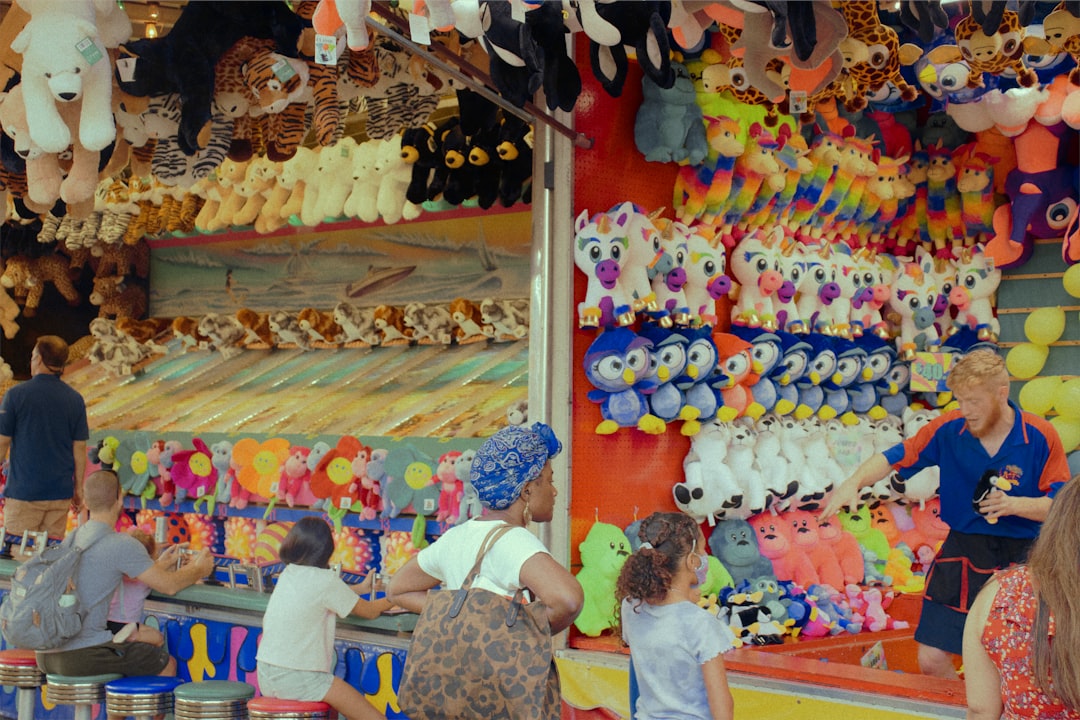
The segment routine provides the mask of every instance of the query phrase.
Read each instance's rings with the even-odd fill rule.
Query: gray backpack
[[[84,548],[75,543],[76,530],[59,545],[48,548],[23,563],[12,576],[10,591],[0,607],[0,631],[8,644],[17,648],[31,650],[50,650],[61,646],[80,632],[84,617],[75,588],[75,578],[83,553],[103,535],[96,536]]]

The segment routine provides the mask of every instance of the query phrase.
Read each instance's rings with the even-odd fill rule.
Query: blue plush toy
[[[852,386],[861,379],[866,352],[853,341],[837,336],[831,338],[837,361],[836,371],[831,377],[822,379],[822,386],[825,392],[826,404],[819,412],[819,416],[825,420],[844,415],[852,410]],[[846,424],[851,424],[851,420],[844,419]]]
[[[652,323],[644,323],[637,335],[650,341],[651,366],[655,367],[655,388],[648,398],[649,407],[652,414],[667,422],[677,419],[686,403],[685,397],[675,381],[682,376],[687,364],[687,349],[688,339],[682,334]]]
[[[586,376],[595,389],[588,392],[588,400],[600,404],[603,420],[594,431],[598,434],[612,434],[622,427],[636,427],[649,434],[661,434],[666,428],[665,422],[650,412],[646,396],[655,390],[657,380],[650,376],[649,340],[626,328],[607,329],[595,339],[586,352],[583,363]]]
[[[797,383],[799,397],[799,406],[796,410],[796,418],[803,419],[819,412],[826,406],[825,390],[821,385],[836,373],[837,359],[830,337],[819,333],[811,333],[803,337],[812,346],[808,357],[807,372]]]
[[[865,353],[863,360],[863,372],[860,379],[849,388],[852,412],[868,415],[871,419],[879,420],[888,414],[880,400],[887,394],[894,395],[900,390],[886,383],[886,378],[896,360],[897,355],[894,347],[876,335],[865,334],[858,337],[855,341]]]
[[[635,144],[648,162],[674,162],[682,164],[700,165],[708,153],[708,146],[701,108],[697,103],[697,94],[685,65],[673,62],[672,67],[675,72],[675,83],[668,89],[660,88],[647,74],[642,77],[643,100],[636,117],[634,129]]]
[[[712,329],[707,326],[694,329],[683,329],[676,331],[687,339],[686,355],[687,359],[684,373],[674,381],[685,397],[685,405],[681,416],[685,421],[680,433],[686,436],[696,435],[700,430],[702,422],[706,422],[714,418],[723,403],[722,394],[712,386],[717,374],[718,351],[712,337]]]

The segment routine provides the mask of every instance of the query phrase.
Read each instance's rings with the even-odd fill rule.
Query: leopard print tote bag
[[[506,525],[492,530],[485,539],[474,566],[460,589],[432,591],[415,627],[398,693],[398,706],[413,720],[459,720],[483,718],[514,720],[558,720],[561,710],[559,679],[551,647],[550,629],[542,602],[523,603],[520,589],[512,599],[483,589],[471,589],[486,551],[511,527]]]

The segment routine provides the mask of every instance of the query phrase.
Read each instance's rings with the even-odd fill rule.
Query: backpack
[[[12,576],[10,591],[0,607],[0,631],[8,644],[17,648],[31,650],[50,650],[61,646],[80,632],[84,617],[76,591],[74,579],[84,552],[106,533],[99,535],[83,548],[75,543],[76,531],[61,544],[46,549],[23,563]]]

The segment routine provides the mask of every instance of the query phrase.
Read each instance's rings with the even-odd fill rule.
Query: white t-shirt
[[[475,563],[481,545],[490,531],[505,523],[474,518],[449,530],[435,542],[418,553],[417,562],[424,572],[440,580],[444,589],[459,589]],[[514,527],[500,538],[491,548],[485,557],[478,576],[471,587],[484,589],[506,596],[511,596],[521,587],[520,572],[522,565],[535,554],[549,552],[539,539],[523,527]]]
[[[354,591],[331,570],[289,563],[280,576],[270,598],[263,619],[263,632],[256,659],[279,667],[318,672],[331,672],[336,621],[334,616],[347,617],[359,599]]]

